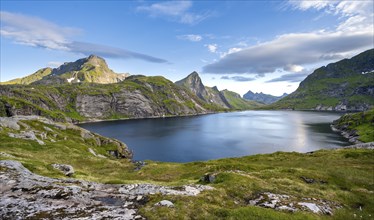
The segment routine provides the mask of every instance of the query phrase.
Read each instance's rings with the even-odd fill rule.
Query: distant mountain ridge
[[[261,93],[263,92],[258,93],[254,93],[250,90],[245,94],[244,93],[243,98],[247,100],[257,101],[258,102],[266,104],[270,104],[275,102],[287,96],[289,94],[285,93],[280,96],[275,96],[267,94]]]
[[[300,109],[323,110],[328,110],[343,111],[347,110],[356,111],[361,111],[369,109],[374,105],[374,49],[370,49],[355,56],[349,59],[344,59],[334,63],[331,63],[326,66],[321,67],[317,69],[304,80],[300,84],[297,90],[291,94],[270,106],[271,108],[284,109]]]
[[[35,73],[31,75],[24,77],[20,79],[13,80],[2,83],[3,84],[53,84],[74,83],[78,83],[83,82],[104,84],[120,82],[130,75],[128,74],[119,74],[112,71],[108,66],[104,59],[95,55],[91,55],[85,58],[79,59],[74,62],[67,62],[58,67],[53,69],[49,68],[44,68],[39,70]]]
[[[234,92],[226,90],[221,91],[220,92],[216,86],[212,87],[204,86],[200,77],[198,73],[194,71],[186,77],[180,80],[175,82],[175,84],[185,88],[189,90],[198,97],[204,101],[209,103],[213,103],[217,104],[223,108],[228,109],[235,109],[242,110],[260,106],[261,104],[254,102],[247,101],[240,97],[240,95]]]

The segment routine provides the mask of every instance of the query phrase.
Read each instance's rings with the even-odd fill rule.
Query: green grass
[[[347,114],[341,117],[341,118],[334,122],[334,125],[338,128],[342,130],[350,132],[355,131],[359,136],[359,140],[363,142],[370,142],[374,141],[374,109],[371,109],[371,110],[363,112]]]
[[[171,163],[152,161],[147,161],[147,165],[138,171],[134,171],[134,165],[127,159],[110,158],[106,151],[117,147],[112,144],[98,146],[94,138],[83,139],[76,129],[59,130],[53,126],[34,121],[27,121],[26,124],[37,131],[47,132],[48,138],[54,138],[56,142],[45,140],[46,145],[40,145],[35,141],[16,139],[8,137],[8,132],[16,132],[6,128],[0,129],[0,151],[13,155],[32,171],[45,176],[65,178],[62,174],[52,168],[50,164],[55,163],[62,163],[71,164],[76,171],[74,178],[107,183],[134,183],[145,182],[173,186],[180,186],[185,184],[200,183],[200,178],[206,173],[215,173],[217,177],[215,183],[208,184],[216,189],[212,191],[206,191],[195,197],[151,195],[148,202],[139,212],[150,219],[245,219],[249,216],[253,219],[343,219],[352,218],[354,213],[366,219],[374,215],[374,201],[373,197],[374,187],[373,171],[374,163],[374,151],[366,149],[354,149],[320,150],[310,154],[276,152],[278,153],[189,163]],[[344,207],[336,211],[334,216],[323,216],[305,212],[290,213],[257,207],[249,206],[247,201],[259,192],[268,192],[291,195],[300,198],[317,198],[337,202]],[[169,199],[175,203],[176,208],[154,207],[153,204],[163,199]],[[326,181],[327,183],[306,184],[300,176]],[[95,157],[88,152],[89,147],[98,153],[109,157],[106,159]],[[51,133],[45,130],[44,125],[55,131]],[[1,156],[0,159],[10,159]],[[358,211],[361,205],[362,211]]]

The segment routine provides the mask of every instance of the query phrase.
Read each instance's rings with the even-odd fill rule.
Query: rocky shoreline
[[[0,190],[1,194],[0,209],[0,219],[123,219],[145,219],[138,212],[139,208],[148,202],[148,196],[153,194],[170,195],[195,196],[205,190],[212,190],[213,187],[201,185],[187,185],[176,188],[147,184],[104,184],[73,179],[60,179],[44,177],[31,172],[23,166],[20,162],[9,160],[2,160],[0,163]],[[172,202],[164,200],[153,205],[172,207]]]

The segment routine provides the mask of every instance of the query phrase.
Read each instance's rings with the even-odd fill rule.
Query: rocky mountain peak
[[[204,100],[207,94],[207,92],[198,73],[195,71],[193,72],[183,79],[176,82],[174,83],[176,84],[183,87],[187,88],[200,98]]]

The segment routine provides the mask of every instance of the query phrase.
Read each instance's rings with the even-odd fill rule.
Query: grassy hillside
[[[297,90],[291,94],[277,102],[267,107],[269,108],[286,109],[305,109],[328,110],[365,110],[374,105],[373,93],[374,89],[374,49],[371,49],[349,59],[342,60],[317,69],[304,80],[300,84]]]
[[[21,78],[19,78],[12,80],[4,82],[0,82],[0,85],[4,85],[19,84],[27,85],[42,79],[44,77],[51,74],[52,70],[51,68],[43,68],[32,74],[28,76]]]
[[[245,110],[252,109],[263,106],[263,104],[253,101],[246,100],[240,97],[240,95],[234,92],[227,90],[223,90],[221,91],[228,102],[233,109],[240,110]]]
[[[373,198],[374,184],[373,176],[374,156],[374,151],[367,149],[352,149],[322,150],[307,154],[278,152],[271,154],[181,164],[147,161],[147,165],[138,171],[134,170],[135,166],[126,159],[116,159],[107,154],[107,150],[116,149],[116,145],[110,144],[100,146],[96,144],[95,138],[85,135],[73,128],[62,129],[37,121],[24,121],[20,129],[33,130],[38,135],[46,132],[45,145],[40,145],[35,141],[9,137],[9,133],[21,133],[5,126],[0,129],[0,151],[15,156],[10,158],[0,153],[0,159],[12,159],[20,161],[33,172],[52,177],[65,177],[51,167],[51,163],[63,163],[72,165],[76,171],[74,178],[96,181],[106,183],[132,183],[147,182],[178,187],[184,184],[199,183],[212,185],[216,190],[205,192],[195,197],[150,195],[148,203],[141,209],[141,214],[150,219],[243,219],[249,218],[254,219],[354,219],[354,217],[365,219],[371,219],[374,214],[374,202]],[[334,210],[334,216],[329,216],[307,212],[298,212],[278,211],[267,208],[249,205],[249,200],[256,198],[259,194],[267,192],[292,196],[297,201],[306,198],[320,199],[337,203],[342,208]],[[152,205],[163,199],[167,199],[175,203],[175,208],[156,207]],[[206,173],[214,174],[216,178],[212,183],[204,183],[199,181]],[[89,153],[88,148],[92,148],[97,153],[108,157],[100,158]],[[312,183],[307,183],[304,178],[316,180]]]
[[[374,140],[374,109],[371,109],[371,110],[363,112],[347,114],[344,115],[333,123],[334,126],[338,129],[347,133],[351,133],[353,135],[359,135],[358,140],[364,142],[373,142]]]

